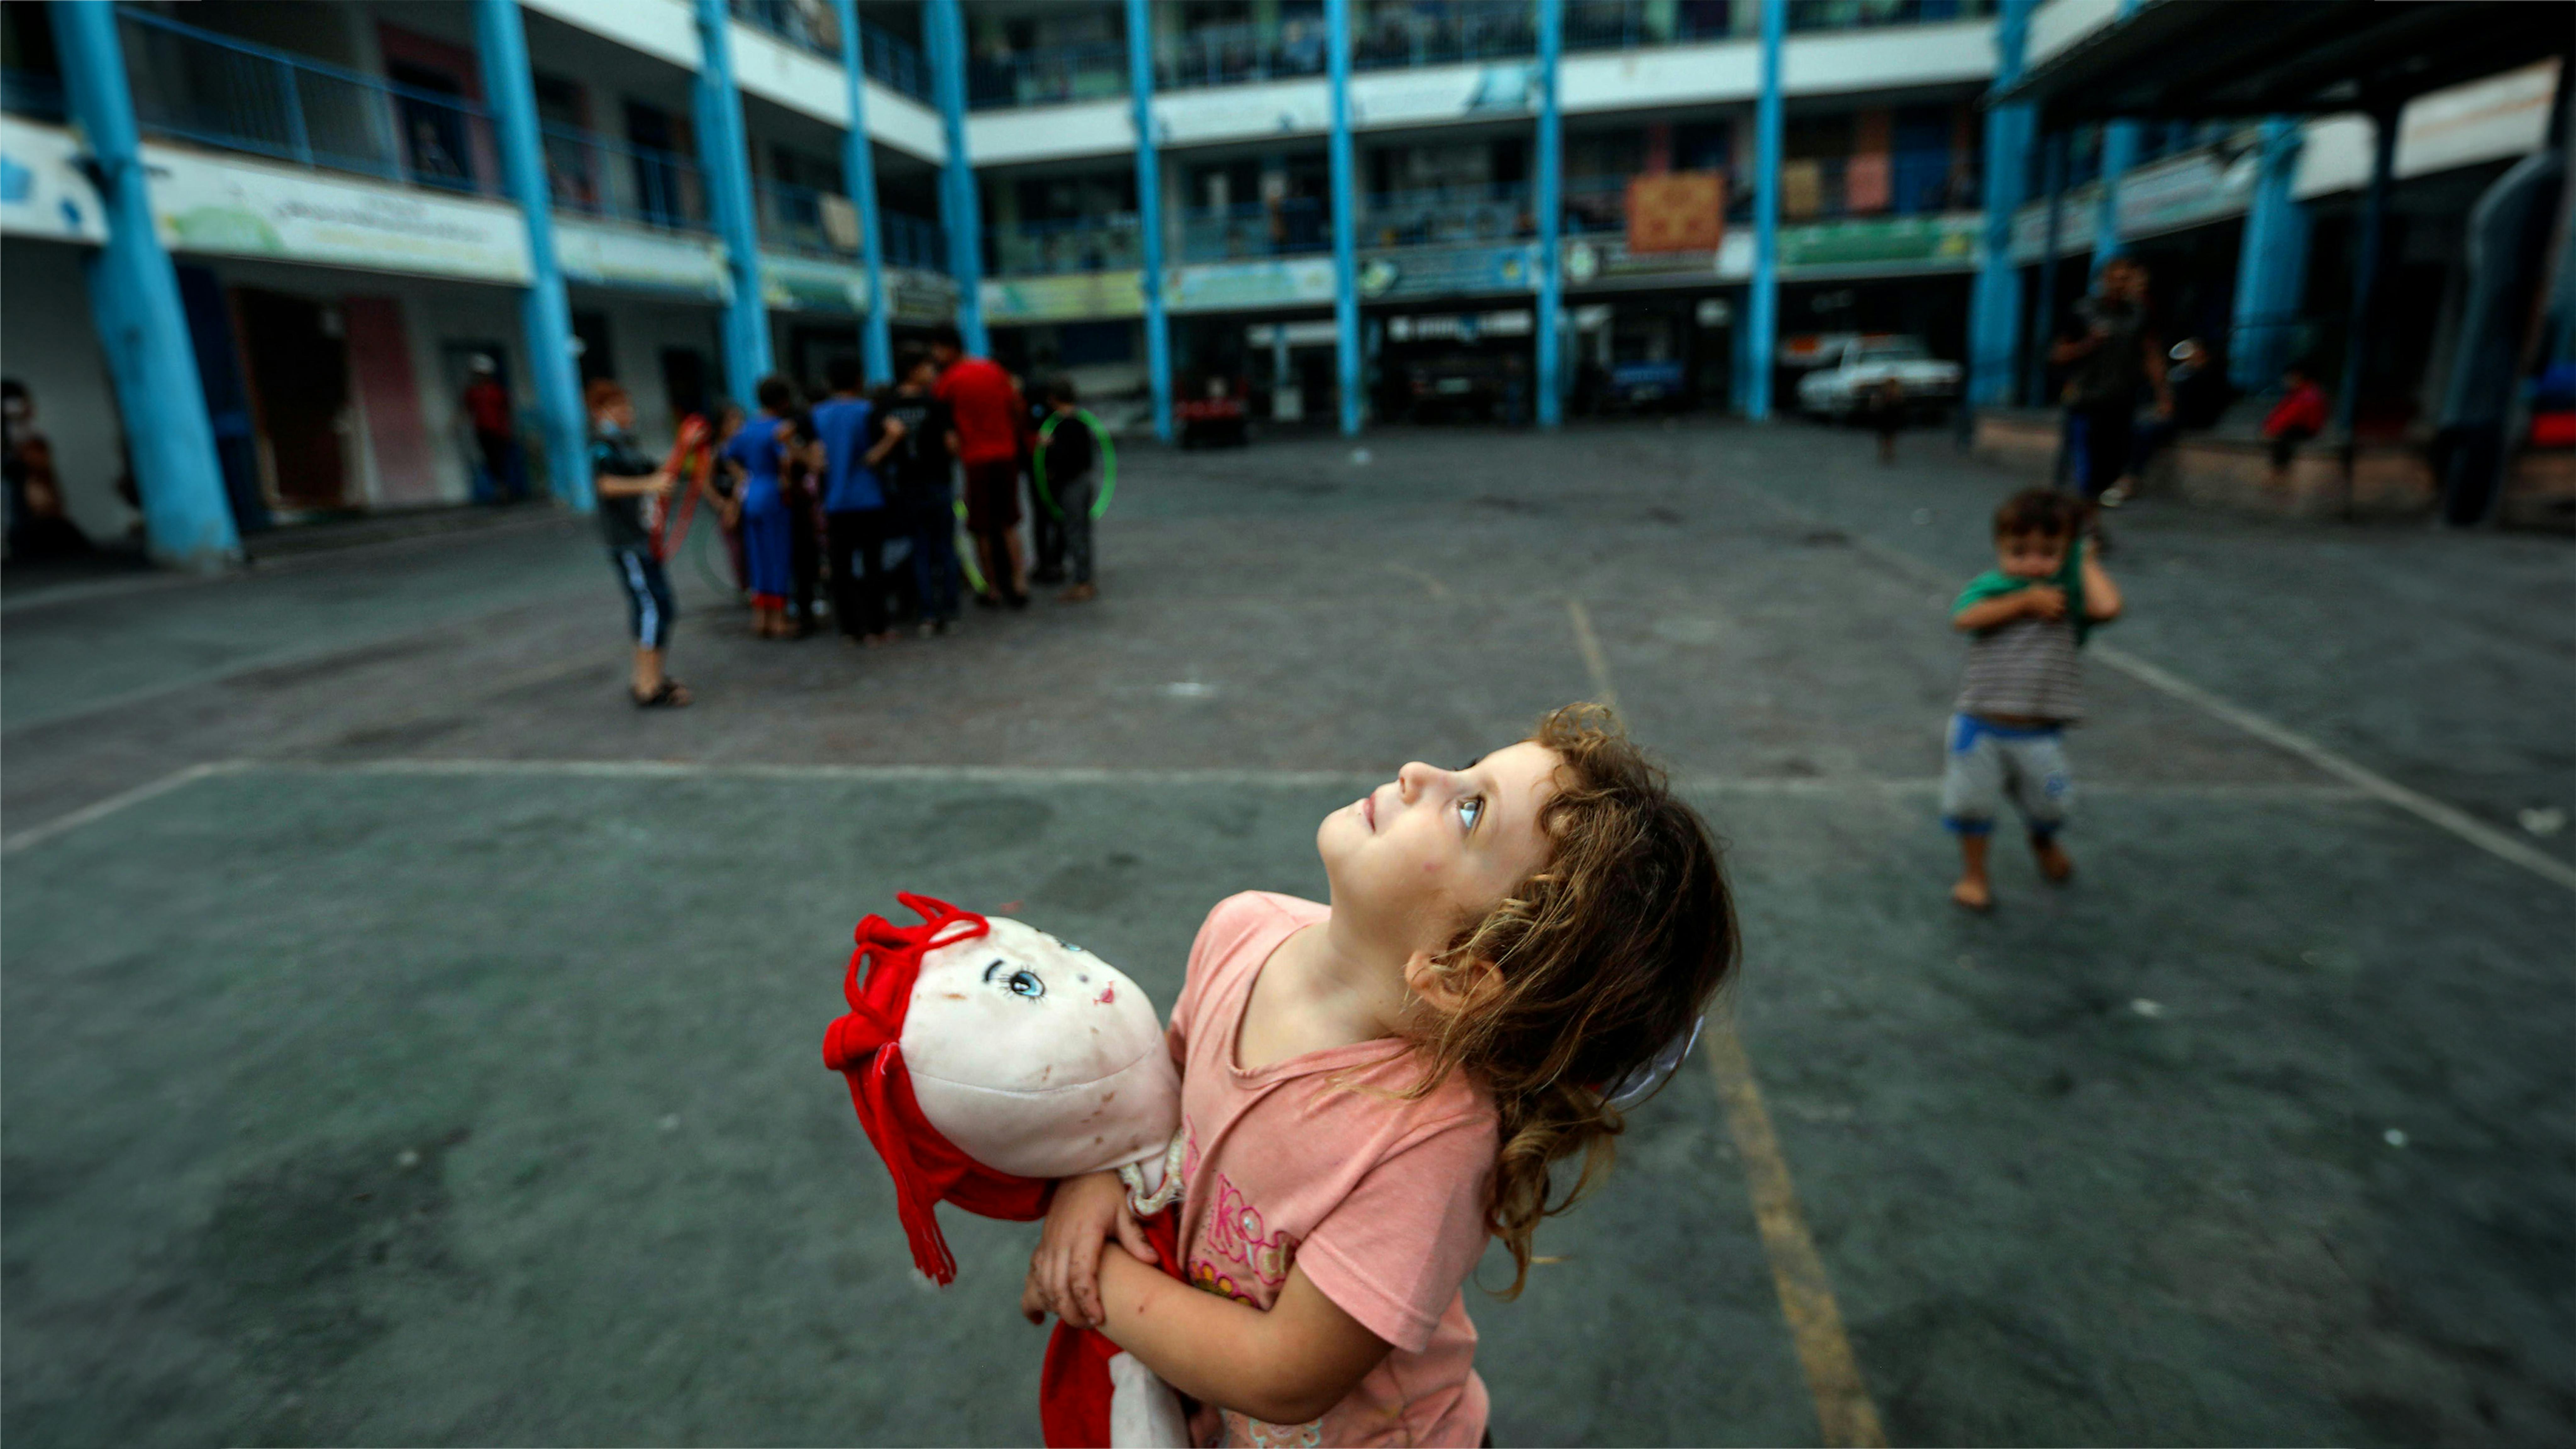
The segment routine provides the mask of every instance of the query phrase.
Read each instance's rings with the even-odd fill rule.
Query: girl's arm
[[[1296,1267],[1267,1312],[1190,1286],[1114,1247],[1100,1262],[1100,1290],[1107,1319],[1100,1330],[1182,1393],[1271,1423],[1298,1424],[1317,1419],[1345,1398],[1393,1347],[1336,1306]]]
[[[2093,623],[2107,622],[2118,617],[2124,607],[2120,591],[2100,564],[2096,550],[2087,549],[2082,564],[2083,589],[2086,619]]]
[[[594,474],[594,496],[617,497],[660,494],[668,491],[673,483],[673,473],[666,467],[647,475]]]

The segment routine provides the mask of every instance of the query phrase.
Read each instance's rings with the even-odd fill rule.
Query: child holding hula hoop
[[[1051,415],[1040,427],[1033,472],[1041,502],[1062,527],[1073,582],[1059,597],[1066,603],[1089,601],[1099,595],[1094,579],[1093,521],[1105,510],[1114,473],[1114,456],[1104,431],[1090,413],[1078,409],[1075,388],[1069,380],[1058,378],[1045,389]]]

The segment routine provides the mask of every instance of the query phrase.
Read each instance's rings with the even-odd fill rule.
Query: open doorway
[[[344,324],[337,308],[307,298],[244,287],[235,289],[235,306],[274,494],[286,508],[335,509],[345,504],[346,471],[341,428],[349,397]]]

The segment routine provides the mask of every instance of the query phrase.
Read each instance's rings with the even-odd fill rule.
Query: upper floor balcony
[[[1142,266],[1143,254],[1140,221],[1136,212],[1128,211],[1095,216],[996,225],[988,229],[994,275],[1006,277],[1117,270]]]
[[[791,0],[729,0],[732,16],[742,22],[837,65],[841,59],[841,39],[833,7],[801,5]],[[881,84],[928,104],[934,100],[928,68],[918,47],[864,20],[859,22],[861,61],[864,72]]]
[[[707,191],[702,170],[694,159],[674,152],[618,141],[598,133],[547,123],[540,132],[552,204],[561,211],[665,230],[699,233],[710,231]]]
[[[1153,45],[1156,87],[1168,91],[1324,77],[1329,68],[1329,31],[1320,0],[1282,0],[1274,12],[1255,20],[1196,25],[1174,24],[1177,7],[1157,7],[1162,16]],[[1350,39],[1352,69],[1360,73],[1533,57],[1536,52],[1537,0],[1354,0]],[[1759,0],[1565,0],[1562,41],[1568,55],[1749,39],[1759,33]],[[982,50],[969,64],[969,104],[980,110],[1073,103],[1122,96],[1128,91],[1128,60],[1123,42]],[[1998,0],[1790,0],[1786,22],[1793,37],[1984,18],[1994,14]]]
[[[121,9],[119,18],[138,126],[147,135],[445,191],[496,196],[503,189],[489,110],[460,96],[403,84],[219,34],[148,12]]]

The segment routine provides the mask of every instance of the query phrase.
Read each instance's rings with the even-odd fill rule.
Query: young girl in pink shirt
[[[1069,1180],[1056,1192],[1023,1294],[1024,1312],[1097,1328],[1200,1405],[1190,1427],[1199,1444],[1476,1445],[1486,1434],[1487,1404],[1461,1288],[1494,1236],[1516,1262],[1508,1299],[1525,1283],[1539,1220],[1570,1207],[1607,1169],[1621,1117],[1611,1100],[1687,1036],[1734,964],[1737,937],[1718,852],[1705,826],[1597,705],[1554,712],[1532,737],[1455,771],[1417,763],[1318,827],[1331,905],[1253,891],[1220,902],[1198,933],[1167,1037],[1183,1079],[1183,1283],[1157,1268],[1114,1173]],[[1585,1166],[1571,1191],[1551,1201],[1548,1165],[1580,1150]]]

